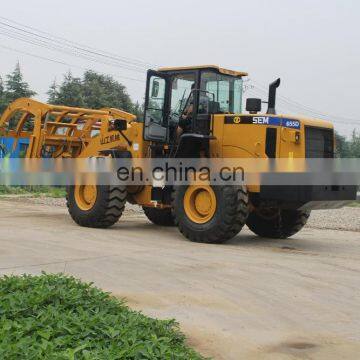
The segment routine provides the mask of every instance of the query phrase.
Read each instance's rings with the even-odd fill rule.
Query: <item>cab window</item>
[[[195,73],[189,73],[187,74],[181,74],[174,76],[172,82],[171,105],[171,113],[173,117],[179,117],[183,112],[188,100],[191,93],[194,87],[195,81]]]
[[[218,108],[221,113],[241,113],[242,109],[242,98],[243,86],[242,79],[230,76],[214,73],[216,72],[203,72],[201,76],[201,90],[206,92],[214,98],[214,101],[218,103]]]
[[[149,103],[146,111],[146,115],[154,122],[158,124],[162,124],[163,118],[163,113],[165,102],[165,98],[166,84],[165,79],[154,76],[152,76],[150,80],[150,87],[151,91],[149,99]]]

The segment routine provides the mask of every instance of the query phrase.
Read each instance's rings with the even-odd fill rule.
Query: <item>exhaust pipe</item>
[[[269,88],[269,92],[268,107],[267,114],[271,114],[275,115],[276,113],[276,92],[281,83],[281,79],[279,77],[277,80],[270,84]]]

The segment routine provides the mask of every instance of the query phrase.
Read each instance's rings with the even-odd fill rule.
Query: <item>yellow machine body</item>
[[[125,151],[133,159],[168,157],[175,153],[181,157],[233,159],[244,159],[334,157],[334,130],[331,122],[289,115],[277,115],[274,108],[276,89],[279,85],[279,80],[270,86],[269,108],[267,113],[260,112],[261,99],[251,99],[249,113],[242,112],[242,79],[247,73],[225,69],[212,65],[192,67],[164,68],[157,71],[148,70],[144,119],[138,119],[133,115],[118,109],[103,109],[97,110],[45,104],[26,98],[18,99],[7,107],[0,120],[0,137],[14,137],[13,151],[19,138],[29,138],[29,144],[24,156],[28,158],[83,158],[112,156]],[[223,190],[233,192],[231,196],[221,193],[221,189],[206,184],[198,187],[189,186],[187,190],[176,189],[175,200],[166,194],[167,188],[159,189],[145,183],[145,185],[111,189],[107,192],[95,187],[77,186],[70,194],[74,200],[70,213],[76,222],[83,226],[107,227],[115,223],[121,215],[126,200],[142,206],[150,220],[159,224],[173,224],[170,212],[175,211],[180,230],[191,240],[205,242],[221,242],[233,237],[246,222],[258,235],[274,237],[287,237],[297,232],[305,224],[311,209],[315,208],[314,201],[320,205],[331,200],[334,206],[344,200],[350,200],[356,192],[356,188],[327,189],[299,188],[293,202],[287,203],[289,193],[292,197],[295,193],[291,188],[286,195],[283,188],[269,191],[257,184]],[[216,217],[219,224],[227,217],[221,214],[223,207],[218,205],[224,201],[229,204],[234,197],[239,199],[242,207],[227,208],[233,219],[230,223],[217,226],[212,219]],[[280,231],[276,221],[282,223],[281,216],[287,219],[289,227]],[[98,196],[102,197],[101,204],[111,204],[100,209],[96,200]],[[178,130],[187,117],[189,124],[183,126],[183,135]],[[189,92],[179,96],[185,83]],[[151,213],[148,209],[159,209],[161,213]],[[112,203],[118,204],[113,212]],[[183,223],[183,218],[188,218],[187,223]],[[179,102],[179,110],[174,109]],[[231,222],[240,226],[232,226]],[[176,120],[172,115],[176,113]]]
[[[41,158],[48,147],[53,148],[52,157],[56,158],[63,157],[84,158],[100,156],[105,152],[111,150],[127,151],[131,153],[132,158],[144,158],[148,157],[150,142],[143,140],[143,123],[138,121],[135,116],[118,109],[107,109],[95,110],[45,104],[31,99],[22,98],[9,105],[0,120],[0,130],[2,136],[16,138],[29,138],[29,146],[24,157],[31,158]],[[256,118],[281,118],[292,119],[301,123],[300,129],[296,130],[283,127],[268,126],[242,123],[242,114],[232,114],[233,123],[226,123],[225,119],[229,114],[212,115],[212,123],[214,139],[210,141],[210,158],[266,158],[265,146],[267,128],[277,128],[276,145],[276,158],[305,158],[305,126],[333,129],[333,125],[329,122],[301,117],[294,117],[282,115],[257,114]],[[133,200],[140,205],[153,206],[163,206],[152,202],[151,197],[151,186],[147,185],[133,195]],[[131,142],[131,146],[127,143],[126,139],[113,129],[114,121],[119,119],[126,120],[127,128],[123,133]],[[259,186],[249,185],[249,192],[259,192]]]

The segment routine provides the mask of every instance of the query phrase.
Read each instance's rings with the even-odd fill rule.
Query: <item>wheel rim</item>
[[[216,196],[211,186],[189,186],[185,194],[184,199],[184,209],[187,216],[190,220],[198,224],[203,224],[211,220],[215,214],[217,206]]]
[[[96,185],[77,185],[76,184],[74,193],[75,195],[75,200],[78,207],[82,210],[87,211],[93,208],[94,205],[96,201],[97,195],[97,189]]]

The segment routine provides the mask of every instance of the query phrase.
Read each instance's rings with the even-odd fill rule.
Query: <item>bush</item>
[[[131,310],[120,301],[89,284],[83,283],[71,277],[44,274],[36,277],[25,275],[21,277],[9,276],[0,279],[0,359],[152,359],[204,359],[185,345],[185,336],[179,331],[177,323],[173,320],[158,320],[147,317],[140,313]]]

